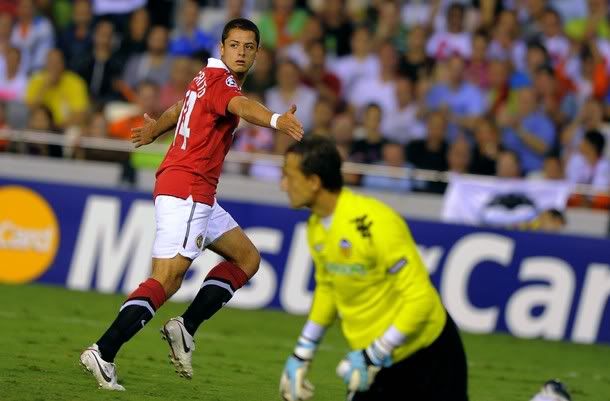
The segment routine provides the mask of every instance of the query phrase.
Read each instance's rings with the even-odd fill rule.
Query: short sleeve
[[[217,115],[226,116],[228,113],[227,107],[231,99],[237,96],[243,96],[237,82],[232,75],[225,75],[227,76],[222,76],[213,82],[213,86],[208,99],[212,111]]]

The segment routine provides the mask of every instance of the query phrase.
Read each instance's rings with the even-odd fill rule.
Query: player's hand
[[[142,127],[132,128],[131,131],[131,140],[137,149],[138,147],[152,143],[156,138],[153,134],[153,129],[156,123],[156,120],[152,119],[148,114],[144,114],[144,119],[145,123]]]
[[[380,359],[373,350],[372,346],[364,350],[351,351],[338,365],[336,371],[337,375],[341,377],[347,386],[349,392],[358,392],[367,391],[374,381],[376,376],[382,368],[391,366],[393,360],[388,356],[382,356]]]
[[[278,118],[277,125],[277,129],[282,132],[299,141],[301,140],[304,134],[303,126],[296,116],[295,113],[297,109],[296,105],[293,104],[288,111],[283,114]]]
[[[286,401],[303,401],[312,398],[314,393],[314,386],[306,378],[310,363],[310,361],[300,359],[293,355],[291,355],[286,362],[280,381],[280,385],[279,389],[281,398]]]

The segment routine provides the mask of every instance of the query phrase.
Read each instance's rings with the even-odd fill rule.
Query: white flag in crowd
[[[503,179],[491,177],[478,177],[453,175],[450,179],[449,185],[445,193],[443,209],[443,220],[447,222],[491,226],[510,226],[530,221],[543,211],[550,209],[564,210],[572,187],[570,183],[563,181]]]

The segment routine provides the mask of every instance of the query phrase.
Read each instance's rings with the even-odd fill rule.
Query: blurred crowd
[[[591,185],[598,192],[607,193],[610,187],[610,125],[610,8],[606,0],[456,0],[306,0],[149,1],[141,0],[0,0],[0,123],[4,127],[53,132],[68,137],[73,146],[20,145],[0,141],[0,149],[59,157],[114,161],[137,167],[155,167],[160,157],[78,148],[79,137],[129,138],[131,128],[142,124],[144,112],[154,117],[183,96],[190,80],[210,57],[219,57],[218,45],[224,23],[240,15],[255,20],[261,31],[261,47],[255,66],[242,89],[247,96],[257,98],[273,110],[283,112],[293,103],[308,135],[333,136],[346,161],[513,178],[538,177]],[[242,122],[235,137],[234,148],[241,151],[282,154],[290,139]],[[386,190],[444,192],[446,183],[420,181],[407,177],[384,177],[368,175],[347,175],[348,183]],[[262,161],[242,168],[242,172],[264,179],[276,179],[280,171]]]

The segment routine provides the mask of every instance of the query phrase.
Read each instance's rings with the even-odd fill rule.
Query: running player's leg
[[[197,242],[215,252],[226,259],[213,268],[207,275],[201,288],[192,302],[182,316],[170,319],[163,327],[161,331],[164,339],[168,342],[170,349],[170,358],[175,367],[178,374],[186,378],[191,378],[193,373],[192,366],[192,352],[195,347],[193,337],[196,330],[203,321],[208,319],[230,300],[236,290],[242,287],[257,270],[260,260],[258,252],[254,246],[230,215],[216,203],[213,207],[205,235],[197,237]]]
[[[193,335],[201,323],[211,317],[231,299],[235,291],[242,287],[257,272],[260,261],[260,254],[254,245],[229,214],[216,203],[213,207],[212,217],[210,219],[206,240],[208,248],[226,259],[217,265],[209,272],[204,281],[201,288],[193,301],[182,316],[184,320],[184,324],[189,333]]]
[[[151,320],[158,308],[179,289],[183,278],[192,261],[201,251],[194,245],[188,245],[186,240],[195,232],[205,232],[212,207],[192,202],[192,199],[182,199],[166,196],[158,196],[155,203],[157,231],[153,248],[152,273],[150,277],[139,285],[137,289],[131,293],[122,305],[116,318],[98,341],[81,355],[81,361],[93,374],[102,387],[107,387],[109,374],[105,374],[112,369],[116,381],[113,362],[116,355],[122,345],[128,341]]]

